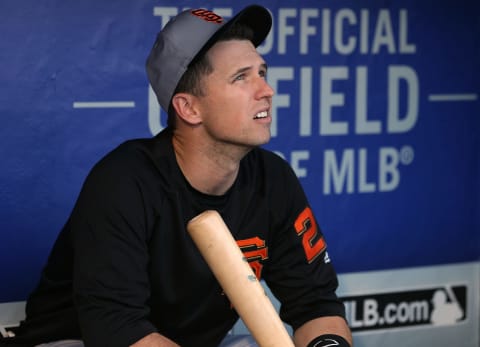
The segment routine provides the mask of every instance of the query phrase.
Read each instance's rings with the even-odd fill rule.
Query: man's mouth
[[[258,119],[265,118],[268,116],[268,112],[267,111],[263,111],[258,113],[254,116],[254,119]]]

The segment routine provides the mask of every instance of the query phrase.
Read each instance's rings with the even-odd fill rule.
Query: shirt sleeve
[[[281,195],[272,200],[272,220],[274,220],[270,264],[269,269],[265,274],[265,279],[267,284],[281,304],[280,317],[295,330],[309,320],[324,316],[338,316],[345,317],[345,309],[343,304],[336,295],[338,284],[337,274],[327,253],[327,242],[317,222],[312,209],[298,179],[291,168],[286,164],[283,170],[276,170],[277,176],[283,181]],[[282,171],[283,175],[277,174]],[[271,196],[275,196],[274,191]]]
[[[145,196],[140,178],[133,173],[132,165],[142,165],[138,163],[126,164],[109,157],[96,165],[85,182],[71,217],[74,254],[74,299],[77,307],[79,322],[83,338],[87,346],[100,347],[112,346],[117,347],[128,346],[157,329],[148,319],[149,313],[148,303],[150,292],[147,269],[149,260],[147,242],[147,217]]]

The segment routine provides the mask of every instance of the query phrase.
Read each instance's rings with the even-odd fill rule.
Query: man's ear
[[[177,114],[182,120],[191,125],[196,125],[201,123],[201,118],[198,111],[195,107],[195,98],[192,94],[186,93],[178,93],[173,96],[172,101],[172,105],[175,109]]]

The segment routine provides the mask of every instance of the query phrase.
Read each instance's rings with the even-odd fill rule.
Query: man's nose
[[[267,82],[265,78],[259,78],[257,93],[257,98],[261,98],[266,97],[271,98],[274,94],[275,93],[273,89]]]

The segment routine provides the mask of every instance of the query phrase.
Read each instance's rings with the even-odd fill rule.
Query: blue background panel
[[[274,135],[267,148],[280,152],[296,170],[328,241],[331,257],[341,273],[478,261],[480,257],[480,138],[479,80],[480,42],[479,2],[475,1],[400,2],[380,1],[303,1],[299,4],[288,1],[264,1],[274,17],[273,29],[265,44],[259,48],[269,65],[269,81],[276,90]],[[207,6],[227,13],[234,13],[248,3],[229,1],[192,2],[182,1],[25,1],[10,1],[0,3],[0,140],[0,262],[2,266],[0,302],[24,300],[34,285],[57,234],[67,219],[83,182],[91,167],[106,153],[127,139],[152,136],[166,123],[149,89],[143,65],[156,34],[167,18],[185,7]],[[78,108],[76,102],[128,102],[128,107]],[[389,114],[401,124],[393,129]],[[356,128],[363,123],[366,134]]]

